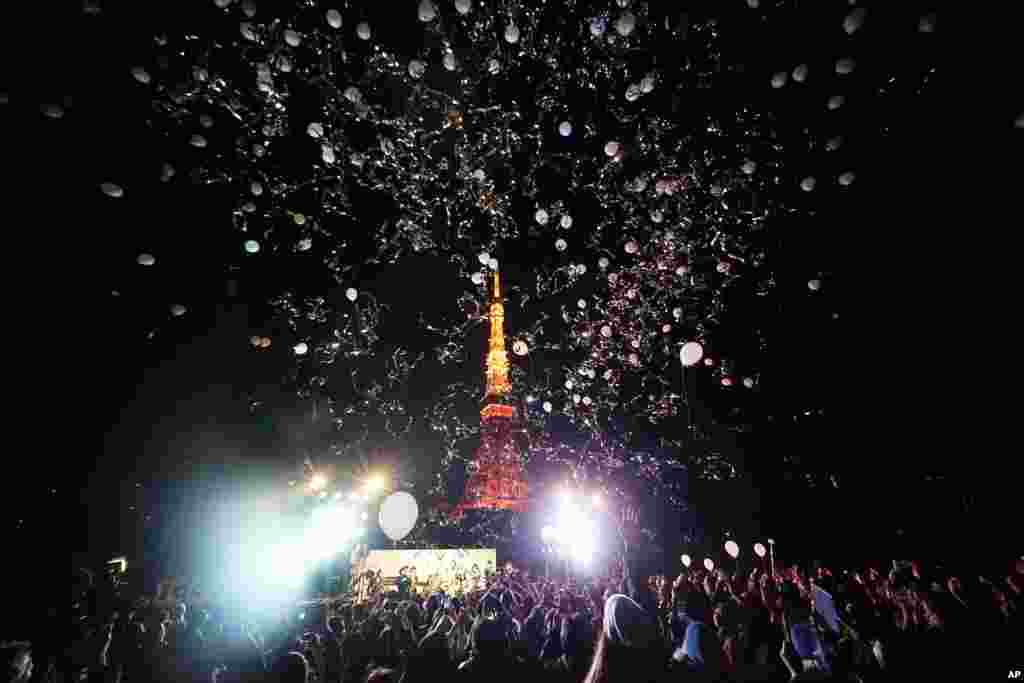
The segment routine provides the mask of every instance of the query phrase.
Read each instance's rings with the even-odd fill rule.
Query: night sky
[[[645,245],[686,213],[631,223],[630,176],[690,175],[682,195],[697,195],[721,177],[751,216],[764,210],[764,228],[734,234],[732,272],[715,276],[715,242],[700,241],[730,220],[712,201],[693,201],[690,248],[694,273],[708,265],[710,288],[666,344],[671,359],[685,339],[701,338],[718,364],[694,370],[697,420],[708,448],[733,463],[734,479],[717,482],[692,461],[682,489],[685,514],[664,495],[649,506],[650,524],[670,538],[681,524],[699,525],[702,534],[772,535],[791,544],[819,543],[830,552],[888,553],[892,543],[936,539],[948,523],[986,524],[1002,510],[987,470],[997,460],[976,440],[960,445],[953,435],[972,409],[959,381],[1000,364],[981,341],[987,324],[967,313],[966,246],[1012,197],[1013,167],[982,173],[964,128],[993,143],[1003,159],[1020,158],[1019,110],[972,107],[942,66],[945,24],[922,2],[856,5],[836,2],[730,2],[684,3],[685,10],[632,3],[640,23],[623,53],[599,49],[588,34],[588,19],[607,11],[609,35],[622,11],[614,2],[587,9],[570,2],[556,23],[523,3],[519,56],[495,26],[457,41],[460,67],[496,54],[523,73],[497,81],[474,71],[461,85],[440,67],[439,37],[417,19],[417,2],[339,5],[347,60],[328,70],[338,90],[357,81],[367,101],[404,123],[325,113],[349,105],[322,83],[324,46],[341,53],[323,16],[329,5],[262,3],[251,20],[240,4],[93,2],[50,9],[26,69],[31,87],[3,105],[23,108],[31,141],[19,204],[37,251],[60,250],[61,273],[36,311],[50,330],[47,366],[57,377],[32,402],[49,421],[40,433],[75,432],[65,457],[16,456],[7,517],[28,545],[66,537],[73,551],[102,558],[118,551],[149,558],[173,556],[177,529],[195,530],[254,496],[287,489],[307,454],[342,478],[384,462],[424,499],[456,498],[474,435],[454,440],[426,416],[441,404],[472,425],[485,348],[484,291],[469,281],[481,250],[498,258],[506,288],[509,343],[533,329],[530,354],[512,358],[522,392],[554,401],[553,416],[528,408],[535,438],[572,440],[589,431],[578,414],[558,416],[571,394],[559,388],[582,358],[577,325],[560,312],[586,297],[594,314],[615,297],[598,265],[599,255],[614,254],[611,270],[630,267],[622,243],[632,236]],[[698,457],[666,442],[685,434],[682,413],[651,422],[646,388],[625,379],[594,400],[601,431],[666,460]],[[506,124],[517,143],[505,158],[495,136],[507,127],[467,116],[464,132],[443,129],[443,111],[419,109],[428,99],[405,74],[365,75],[370,44],[430,63],[425,82],[440,91],[473,93],[465,108],[499,105],[528,122]],[[258,55],[238,32],[241,20],[261,26],[281,17],[255,50],[286,50],[294,69],[273,75],[287,117],[266,160],[248,148],[274,114],[272,94],[256,92]],[[486,155],[486,169],[505,205],[489,216],[475,205],[472,181],[453,171],[458,153]],[[657,116],[678,127],[650,147],[638,137],[619,170],[601,151],[607,139],[628,140]],[[666,380],[660,392],[680,392],[678,356],[672,370],[644,341],[643,365]],[[571,209],[572,228],[537,227],[533,210],[564,200]],[[322,120],[347,171],[334,174],[307,129]],[[647,72],[659,74],[653,92],[618,110],[626,84]],[[555,44],[565,72],[592,73],[597,85],[590,91],[571,73],[547,77],[541,56]],[[372,156],[381,132],[420,143],[392,158]],[[244,96],[235,121],[209,84],[218,76]],[[569,287],[542,286],[572,261],[589,269]],[[386,382],[395,352],[425,359],[393,383]],[[241,208],[256,177],[268,187],[254,213]],[[414,214],[421,225],[414,237],[395,237],[395,223]],[[737,170],[744,144],[759,167],[748,182]],[[453,338],[464,356],[441,364],[438,349]],[[469,26],[441,1],[445,31]],[[190,65],[203,64],[211,77],[189,91]],[[294,25],[304,38],[300,48],[281,41],[281,27]],[[330,314],[312,322],[302,307],[318,299]],[[360,387],[381,381],[382,394],[364,405]],[[344,163],[351,147],[367,154],[365,168]],[[371,42],[354,36],[360,19],[374,26]],[[560,120],[574,121],[573,137],[559,139]],[[342,342],[337,359],[324,360],[331,338]],[[305,234],[315,236],[309,253],[293,246]],[[853,73],[837,74],[836,61],[849,57]],[[270,349],[254,348],[252,336],[273,338]],[[242,242],[256,237],[260,253],[247,255]],[[988,204],[965,221],[963,205]],[[408,243],[430,237],[433,247],[413,250]],[[856,174],[848,188],[836,181],[845,170]],[[124,194],[113,198],[100,184],[115,183]],[[312,349],[303,359],[292,348],[302,340]],[[419,181],[403,163],[422,162]],[[564,253],[552,246],[559,235],[570,242]],[[991,201],[966,197],[981,187]],[[963,517],[965,495],[977,517]],[[486,225],[513,226],[503,237]]]

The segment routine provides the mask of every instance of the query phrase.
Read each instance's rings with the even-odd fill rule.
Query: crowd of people
[[[986,663],[1006,667],[1019,655],[1021,588],[1024,583],[1023,557],[1000,572],[982,576],[938,570],[916,563],[904,569],[869,567],[844,573],[822,567],[804,571],[796,567],[733,573],[690,568],[675,576],[639,576],[619,568],[602,577],[553,579],[505,568],[488,578],[485,586],[462,595],[418,595],[412,590],[378,591],[362,601],[336,596],[303,608],[295,607],[269,617],[197,602],[192,595],[175,600],[97,599],[95,588],[76,594],[69,641],[60,639],[66,625],[50,624],[36,641],[3,643],[6,680],[183,683],[214,682],[307,683],[415,683],[446,680],[520,680],[596,683],[657,681],[918,680],[937,672],[944,675],[977,673]]]

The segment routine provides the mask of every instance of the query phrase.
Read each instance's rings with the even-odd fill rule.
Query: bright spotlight
[[[594,507],[600,507],[603,501],[602,497],[600,493],[594,493],[592,497],[592,503]]]
[[[317,473],[312,476],[310,483],[310,488],[315,491],[319,491],[325,487],[328,483],[326,475],[321,473]]]
[[[368,495],[382,491],[385,487],[385,481],[383,477],[379,476],[375,476],[366,481],[366,491]]]
[[[542,540],[548,542],[553,541],[556,535],[556,531],[554,527],[550,525],[547,525],[542,528],[541,533]]]
[[[681,557],[681,561],[685,568],[689,568],[692,561],[691,557],[687,554],[683,554]]]

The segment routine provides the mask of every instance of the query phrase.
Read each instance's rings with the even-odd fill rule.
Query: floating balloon
[[[818,291],[821,287],[821,281],[818,279],[813,279],[808,282],[808,286],[811,291]]]
[[[455,6],[458,13],[464,15],[468,13],[471,9],[471,0],[455,0]]]
[[[568,244],[564,238],[560,238],[556,240],[555,246],[557,250],[561,252],[566,250]]]
[[[525,356],[529,352],[529,348],[525,341],[521,340],[516,340],[513,344],[513,352],[517,355],[521,356]]]
[[[683,344],[680,351],[680,360],[683,365],[690,368],[700,362],[704,354],[703,346],[699,343],[695,341],[691,341]]]
[[[809,192],[813,190],[816,184],[815,178],[811,177],[806,177],[801,181],[800,186],[804,191]]]
[[[351,302],[355,302],[358,297],[358,291],[354,288],[348,288],[346,291],[346,298]]]
[[[715,564],[711,558],[705,558],[704,562],[704,566],[707,571],[713,571],[715,567]]]
[[[408,68],[409,73],[412,78],[417,79],[422,78],[426,70],[426,66],[424,62],[415,59],[410,61]]]
[[[142,253],[137,258],[137,264],[145,266],[151,266],[155,264],[155,257],[147,253]]]
[[[827,103],[828,110],[835,110],[839,108],[843,105],[844,101],[844,97],[841,95],[835,95],[830,97]]]
[[[293,347],[293,349],[296,355],[305,355],[308,351],[308,344],[304,342],[300,342]]]
[[[259,253],[260,247],[259,243],[255,240],[246,240],[244,244],[245,251],[251,254]]]
[[[172,315],[176,317],[180,317],[186,313],[186,307],[180,304],[173,304],[170,310]]]
[[[342,25],[342,15],[337,9],[329,9],[326,13],[326,19],[329,26],[335,29],[340,29]]]
[[[143,84],[149,84],[151,80],[151,76],[144,68],[136,66],[132,68],[131,73],[134,78],[139,82]]]
[[[400,541],[411,532],[415,525],[418,518],[418,506],[414,497],[404,490],[390,494],[381,504],[379,514],[379,521],[382,531],[393,541]]]
[[[371,29],[370,25],[366,22],[360,22],[357,26],[357,35],[360,39],[365,41],[370,39],[371,35]]]
[[[436,18],[437,11],[436,8],[431,0],[422,0],[419,5],[418,10],[418,17],[420,21],[424,23],[432,21]]]
[[[682,554],[680,559],[685,568],[689,568],[692,562],[691,557],[687,554]]]
[[[620,144],[615,141],[611,141],[605,144],[604,150],[607,157],[615,157],[619,153],[620,149]]]
[[[794,70],[792,75],[795,82],[803,82],[806,80],[809,70],[808,66],[806,64],[802,64],[797,66]]]
[[[504,37],[506,41],[510,44],[518,43],[520,36],[520,32],[517,26],[513,23],[506,26]]]
[[[782,87],[786,84],[788,76],[785,72],[777,72],[772,76],[771,83],[772,87],[777,89]]]
[[[755,386],[755,382],[753,378],[749,377],[743,378],[743,383],[746,388],[751,389]]]
[[[573,220],[571,216],[565,213],[560,220],[560,224],[563,229],[571,228],[573,224]]]
[[[623,37],[628,36],[632,33],[635,28],[636,22],[636,18],[631,12],[627,11],[620,16],[616,22],[615,27],[617,32]]]
[[[292,29],[286,29],[284,33],[285,42],[292,47],[298,47],[301,42],[301,38],[298,32]]]
[[[851,35],[859,29],[863,24],[866,14],[866,10],[863,8],[856,8],[846,15],[843,22],[843,28],[846,33]]]
[[[725,543],[725,549],[728,555],[734,559],[738,557],[740,550],[738,545],[734,540],[730,540]]]
[[[855,68],[855,61],[851,58],[842,58],[837,61],[835,69],[837,74],[842,75],[847,75],[853,72]]]
[[[309,250],[312,246],[312,238],[304,238],[298,241],[297,246],[298,250],[304,252]]]
[[[547,413],[551,413],[553,409],[551,402],[545,401],[543,404],[543,410]]]
[[[559,124],[559,132],[562,137],[569,137],[572,133],[573,128],[571,123],[567,121],[564,121]]]
[[[758,542],[754,544],[754,551],[756,555],[760,558],[764,557],[767,551],[765,547],[762,543]]]
[[[474,272],[471,276],[471,281],[476,285],[482,285],[484,281],[484,277],[483,273],[479,272]]]
[[[535,216],[536,222],[540,225],[546,225],[548,221],[549,217],[548,213],[545,209],[541,208],[536,211]]]
[[[847,186],[851,185],[855,178],[855,175],[853,171],[848,171],[841,174],[838,179],[839,183],[843,186]]]
[[[123,189],[119,185],[109,182],[105,182],[100,185],[102,191],[108,196],[114,198],[119,198],[123,197],[124,193]]]

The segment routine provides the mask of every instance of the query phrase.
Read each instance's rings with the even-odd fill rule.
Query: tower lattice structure
[[[481,442],[470,465],[464,498],[458,507],[459,512],[469,509],[484,509],[525,511],[528,499],[528,488],[517,437],[522,433],[516,409],[506,400],[511,388],[509,376],[509,364],[504,335],[504,312],[499,273],[494,270],[489,307],[490,329],[486,362],[486,391],[481,412]]]

